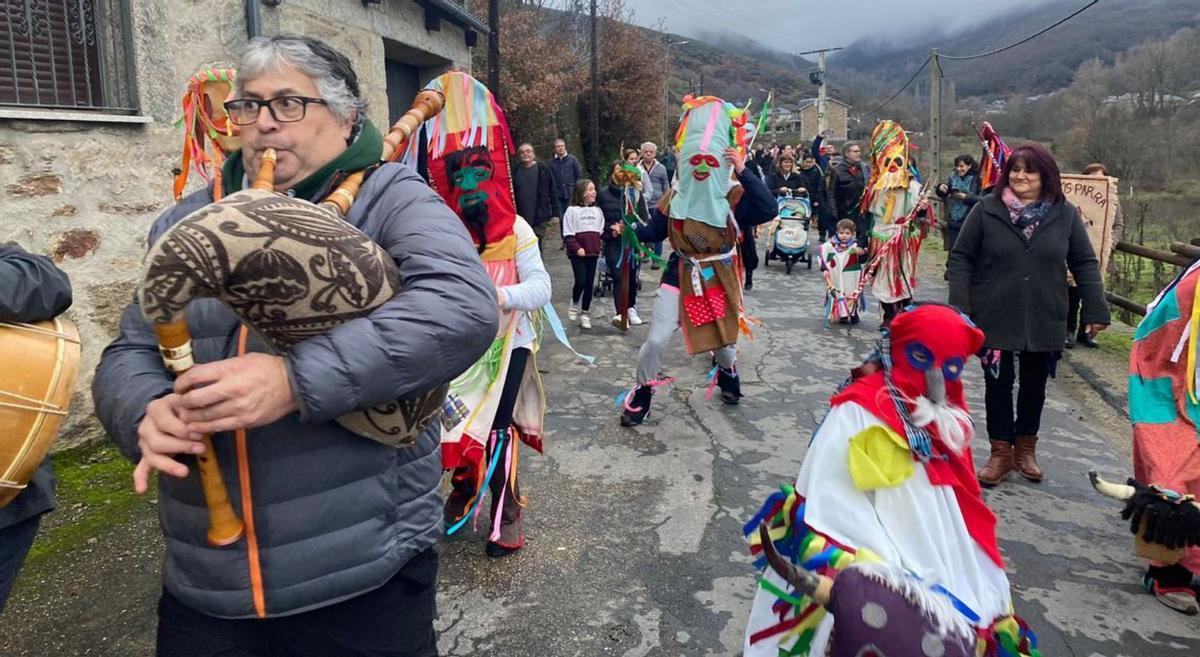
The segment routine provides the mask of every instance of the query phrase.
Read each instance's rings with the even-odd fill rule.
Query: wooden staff
[[[245,526],[232,507],[227,488],[223,480],[210,435],[206,434],[200,439],[206,451],[196,457],[197,465],[210,522],[207,539],[210,544],[216,546],[227,546],[239,540],[245,534]],[[154,329],[160,345],[160,351],[166,369],[177,376],[181,375],[193,366],[191,338],[185,317],[181,316],[177,320],[167,323],[156,323]],[[274,162],[274,151],[271,151],[272,167]]]

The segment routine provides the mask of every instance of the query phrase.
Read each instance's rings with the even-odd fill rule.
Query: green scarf
[[[357,137],[346,150],[312,174],[291,188],[289,192],[296,197],[316,202],[314,196],[323,190],[332,176],[340,172],[348,173],[360,170],[377,163],[381,160],[383,144],[382,134],[370,121],[365,120]],[[242,150],[238,150],[232,153],[222,167],[223,183],[223,194],[228,195],[241,190],[245,174],[245,169]]]

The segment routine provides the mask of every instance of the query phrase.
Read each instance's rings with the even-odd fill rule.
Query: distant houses
[[[810,141],[818,134],[818,111],[816,98],[807,98],[801,100],[797,105],[789,107],[783,106],[772,108],[769,112],[765,131],[765,136]],[[826,119],[827,139],[834,141],[844,141],[848,139],[849,105],[837,99],[828,98],[826,102]]]

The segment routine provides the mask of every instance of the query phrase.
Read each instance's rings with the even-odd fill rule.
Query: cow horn
[[[797,593],[814,598],[821,606],[826,606],[829,602],[832,585],[832,579],[805,570],[799,569],[779,554],[770,538],[766,522],[761,522],[759,528],[759,537],[770,567],[794,588]]]
[[[1124,501],[1130,499],[1135,494],[1136,490],[1133,486],[1115,484],[1104,480],[1093,470],[1087,474],[1092,485],[1097,491],[1106,496],[1120,501]]]

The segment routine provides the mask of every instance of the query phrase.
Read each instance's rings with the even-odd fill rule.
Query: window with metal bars
[[[120,113],[135,113],[137,109],[133,70],[131,26],[128,0],[0,0],[0,106],[15,106],[67,110],[95,110]]]

